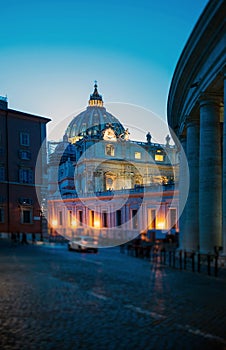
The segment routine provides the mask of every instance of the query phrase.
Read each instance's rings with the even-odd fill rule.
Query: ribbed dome
[[[90,96],[89,105],[86,110],[82,112],[73,119],[70,123],[66,131],[69,140],[75,143],[70,139],[74,139],[75,142],[77,137],[80,138],[87,136],[93,138],[102,138],[102,132],[106,127],[111,126],[114,130],[117,137],[124,133],[125,129],[118,119],[108,112],[106,110],[103,106],[102,96],[98,93],[97,89],[97,85],[95,83],[94,88],[94,93]]]

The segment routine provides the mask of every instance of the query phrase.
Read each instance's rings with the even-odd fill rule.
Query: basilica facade
[[[104,106],[103,100],[95,83],[93,92],[90,97],[86,110],[74,117],[67,127],[62,142],[49,143],[49,149],[53,149],[49,154],[48,174],[49,181],[48,196],[48,220],[51,232],[56,232],[69,238],[79,234],[95,235],[107,238],[106,245],[113,244],[119,241],[127,241],[142,233],[145,237],[150,229],[163,231],[178,230],[178,193],[177,189],[178,177],[178,154],[176,146],[170,144],[170,137],[166,136],[166,144],[153,143],[150,131],[146,136],[146,142],[131,141],[129,130],[124,128],[119,119],[108,112]]]

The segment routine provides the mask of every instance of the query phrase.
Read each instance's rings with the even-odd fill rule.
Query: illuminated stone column
[[[187,166],[187,164],[183,155],[182,154],[183,151],[186,155],[186,142],[187,144],[186,136],[181,136],[180,139],[180,147],[182,147],[179,152],[179,165],[180,163],[179,170],[179,211],[180,215],[179,220],[179,249],[185,249],[186,245],[186,237],[185,233],[186,223],[186,211],[187,207],[185,206],[183,209],[184,197],[184,188],[186,185],[186,180],[189,170]]]
[[[140,218],[141,230],[147,232],[148,227],[147,210],[147,205],[146,203],[142,203],[140,210]]]
[[[197,250],[199,246],[199,121],[195,118],[190,117],[187,123],[187,139],[186,152],[189,169],[190,177],[190,183],[188,196],[186,206],[186,227],[185,231],[186,239],[186,244],[185,248],[189,251],[193,250]]]
[[[115,211],[114,213],[113,207],[111,204],[109,207],[110,211],[109,215],[110,223],[110,227],[113,228],[114,228],[115,224],[114,219]]]
[[[132,229],[131,220],[131,219],[130,204],[129,204],[127,205],[126,206],[127,223],[127,229],[130,230]]]
[[[224,70],[224,113],[223,132],[223,202],[223,220],[222,224],[223,243],[223,252],[225,256],[226,254],[226,67]]]
[[[200,251],[204,253],[213,252],[215,246],[222,246],[222,175],[221,152],[221,140],[220,113],[221,105],[218,96],[211,94],[203,94],[200,99],[200,156],[199,197],[200,247]]]

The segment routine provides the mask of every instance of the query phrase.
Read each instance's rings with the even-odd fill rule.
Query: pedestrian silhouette
[[[28,244],[26,233],[22,233],[22,239],[21,243],[24,244]]]

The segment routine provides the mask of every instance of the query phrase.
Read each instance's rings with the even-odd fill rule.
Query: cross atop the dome
[[[97,89],[98,85],[97,84],[97,80],[95,80],[94,83],[94,91],[93,95],[94,95],[98,96],[99,94]]]

